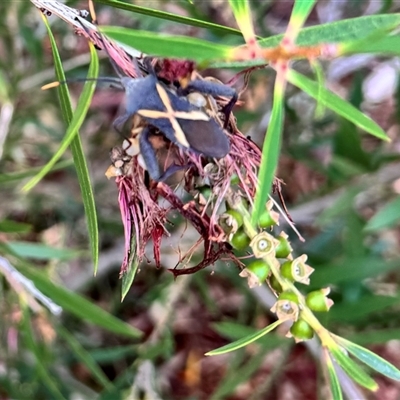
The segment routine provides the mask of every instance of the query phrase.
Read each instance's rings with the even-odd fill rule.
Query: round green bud
[[[240,183],[240,180],[238,175],[237,174],[233,174],[231,177],[230,181],[231,185],[236,185]]]
[[[265,210],[261,215],[259,219],[258,224],[261,228],[268,228],[273,226],[277,224],[279,216],[279,215],[274,212],[269,210]]]
[[[279,243],[276,248],[276,257],[279,258],[285,258],[289,256],[291,254],[292,250],[291,246],[289,242],[286,237],[280,235],[280,236],[277,237],[277,239],[279,242]]]
[[[292,282],[294,282],[295,279],[294,279],[292,271],[292,261],[287,261],[283,263],[280,268],[281,275],[288,280]]]
[[[234,218],[237,224],[237,227],[240,228],[243,224],[243,218],[242,214],[241,214],[236,210],[230,209],[226,211],[225,214],[231,215],[233,219]]]
[[[250,243],[250,239],[244,231],[243,229],[239,229],[232,237],[230,241],[230,244],[237,250],[242,250],[246,249],[249,245]]]
[[[332,300],[327,298],[327,294],[329,293],[329,289],[323,289],[319,290],[313,291],[307,294],[306,299],[306,303],[309,308],[314,311],[319,312],[327,312],[333,304]]]
[[[271,275],[270,280],[269,278],[269,283],[271,287],[275,292],[280,293],[282,292],[282,287],[279,282],[274,275]]]
[[[308,340],[312,338],[314,334],[314,332],[310,325],[307,322],[300,318],[296,321],[293,324],[290,329],[290,332],[296,340],[297,341],[301,341]]]
[[[296,294],[291,291],[284,291],[279,295],[278,300],[288,300],[297,304],[299,303],[298,298]]]
[[[252,261],[248,266],[247,264],[247,269],[249,270],[256,275],[260,282],[264,282],[268,276],[270,271],[270,267],[268,263],[261,259],[259,259]]]

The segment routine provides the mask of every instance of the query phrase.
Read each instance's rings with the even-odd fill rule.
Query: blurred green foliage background
[[[193,229],[176,220],[170,237],[162,243],[162,269],[154,268],[151,251],[125,300],[121,304],[118,274],[123,255],[123,231],[118,206],[116,185],[103,175],[110,163],[108,151],[122,139],[109,127],[122,106],[123,93],[103,85],[98,87],[87,118],[80,132],[91,175],[99,221],[101,244],[99,271],[94,278],[80,191],[69,152],[57,167],[28,194],[21,191],[22,184],[53,156],[65,132],[56,91],[41,91],[39,87],[55,78],[49,41],[39,11],[28,1],[2,1],[0,7],[0,246],[2,278],[0,282],[0,398],[33,399],[77,398],[218,399],[279,399],[292,392],[292,398],[316,399],[323,389],[314,345],[294,345],[277,331],[245,349],[219,357],[204,357],[204,353],[267,325],[273,319],[268,310],[274,302],[267,288],[249,289],[235,266],[221,262],[193,275],[176,279],[166,269],[175,267],[181,249],[190,247],[196,239]],[[400,363],[399,270],[400,262],[400,168],[398,59],[358,55],[324,65],[328,87],[362,109],[384,128],[393,141],[387,144],[370,137],[330,112],[316,113],[316,103],[292,86],[287,92],[283,151],[277,175],[285,182],[284,197],[290,214],[306,240],[305,244],[291,234],[292,246],[298,255],[306,253],[314,269],[310,289],[331,286],[335,305],[322,321],[331,330],[362,345],[368,345],[398,367]],[[271,107],[272,71],[253,72],[249,86],[235,112],[240,130],[261,146]],[[238,43],[238,37],[205,30],[96,4],[99,23],[200,37],[231,44]],[[53,15],[49,18],[68,77],[85,77],[90,57],[86,40],[75,35],[72,28]],[[400,12],[396,1],[320,1],[307,23],[314,24],[380,12]],[[135,2],[140,5],[227,25],[234,23],[226,1],[167,1]],[[284,32],[290,13],[289,2],[251,1],[258,35],[264,36]],[[10,267],[14,267],[64,310],[60,316],[50,313],[30,296]],[[375,398],[386,399],[389,392],[399,395],[400,386],[377,376],[380,389]],[[205,71],[226,82],[233,76],[233,71]],[[101,54],[101,76],[113,74],[105,55]],[[86,1],[69,1],[69,6],[86,9]],[[77,99],[83,85],[72,84],[71,93]],[[310,71],[306,63],[297,62],[296,69]]]

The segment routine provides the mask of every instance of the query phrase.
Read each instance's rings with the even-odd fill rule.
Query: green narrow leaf
[[[331,358],[327,349],[323,347],[323,357],[325,364],[326,365],[329,378],[329,382],[331,394],[331,398],[335,400],[343,400],[343,397],[341,388],[339,380],[335,369]]]
[[[364,229],[368,232],[376,231],[381,229],[390,227],[395,225],[400,222],[400,197],[398,197],[387,204],[376,213],[368,222]]]
[[[93,264],[93,270],[95,276],[97,273],[99,258],[99,236],[97,215],[93,191],[90,179],[88,167],[84,155],[81,140],[78,134],[76,135],[71,143],[71,151],[73,155],[75,168],[76,170],[82,196],[89,236],[89,240],[91,251],[91,256]]]
[[[316,0],[296,0],[294,4],[294,6],[292,10],[291,19],[298,19],[302,21],[301,25],[303,25],[313,8],[316,2]]]
[[[340,366],[349,377],[362,386],[372,391],[377,391],[378,387],[377,383],[358,365],[344,353],[341,348],[337,348],[333,349],[331,347],[330,351],[338,365]]]
[[[4,220],[0,221],[0,232],[11,233],[27,233],[31,231],[32,229],[32,225],[24,223],[20,223],[12,220],[4,219]]]
[[[325,88],[321,88],[318,84],[305,76],[291,69],[288,71],[287,80],[294,85],[298,87],[315,99],[321,102],[325,106],[369,133],[383,140],[389,140],[385,132],[370,118],[357,109],[350,103]]]
[[[366,38],[362,40],[348,42],[340,44],[340,54],[344,55],[364,53],[375,53],[392,55],[396,55],[400,54],[400,36],[392,34],[386,30],[379,30]]]
[[[18,182],[26,178],[36,175],[43,167],[33,167],[28,170],[19,172],[15,172],[6,174],[0,174],[0,184],[4,184]],[[51,170],[51,172],[60,170],[64,169],[73,165],[72,160],[64,160],[57,163]]]
[[[218,355],[230,352],[246,346],[251,343],[259,339],[274,329],[282,323],[282,321],[278,320],[265,328],[257,332],[236,341],[206,353],[205,356],[211,356]]]
[[[43,364],[39,349],[37,345],[34,340],[35,336],[30,321],[30,317],[29,312],[27,307],[23,307],[23,317],[21,322],[22,328],[21,326],[22,336],[24,339],[26,346],[31,352],[35,358],[35,370],[43,382],[52,395],[52,399],[59,400],[63,400],[65,399],[58,387],[53,375],[51,374],[48,366]]]
[[[129,46],[133,46],[138,50],[146,54],[150,54],[156,56],[169,58],[188,59],[194,60],[198,62],[202,62],[215,59],[224,59],[229,57],[233,47],[214,43],[195,38],[183,36],[170,36],[154,32],[134,30],[126,28],[106,26],[102,28],[102,31],[115,40]]]
[[[296,44],[300,46],[310,46],[322,43],[327,43],[352,42],[364,39],[369,36],[375,30],[380,30],[384,29],[388,30],[396,28],[400,22],[400,13],[395,14],[380,14],[347,19],[315,26],[304,28],[300,31],[297,39]],[[262,47],[274,47],[280,44],[284,34],[273,36],[263,39],[258,42]]]
[[[136,240],[134,235],[132,231],[132,236],[130,242],[130,247],[129,258],[127,264],[127,270],[123,273],[122,278],[121,299],[121,303],[129,291],[131,287],[133,282],[139,265],[137,256],[136,251]]]
[[[374,370],[394,380],[400,381],[400,370],[384,359],[367,349],[363,347],[349,341],[341,337],[335,335],[336,341],[354,356]]]
[[[193,18],[183,16],[174,14],[167,12],[145,7],[140,6],[123,2],[116,0],[96,0],[96,3],[99,3],[111,6],[112,7],[125,10],[139,14],[145,15],[166,20],[180,23],[185,24],[190,26],[194,26],[222,32],[237,35],[241,35],[240,31],[236,29]]]
[[[356,41],[363,40],[370,36],[374,30],[388,30],[395,29],[400,23],[400,14],[378,14],[376,15],[366,16],[338,21],[314,26],[301,29],[298,35],[296,42],[297,46],[311,46],[324,43],[343,43],[343,45],[353,45]],[[369,52],[381,48],[383,53],[391,54],[396,53],[400,47],[395,47],[397,42],[397,38],[393,39],[389,38],[387,42],[385,37],[385,39],[375,41],[365,41],[363,42]],[[214,68],[238,68],[242,69],[255,66],[262,65],[266,61],[258,60],[250,60],[246,61],[216,61],[209,64]],[[284,33],[259,40],[258,43],[261,47],[268,48],[278,46],[284,37]],[[355,52],[359,52],[355,46]]]
[[[252,19],[249,5],[248,0],[229,0],[229,3],[232,10],[237,23],[247,43],[251,40],[255,40],[255,36],[254,32]]]
[[[77,360],[81,361],[92,374],[95,379],[108,391],[115,389],[108,378],[100,367],[95,361],[87,350],[86,351],[76,338],[62,326],[58,326],[57,331],[60,335],[68,344],[70,348],[75,355]]]
[[[20,241],[8,241],[7,244],[10,249],[18,256],[24,258],[30,258],[40,260],[47,260],[51,259],[68,260],[75,258],[83,254],[78,250],[73,250],[53,247],[49,246],[39,243]]]
[[[84,120],[90,104],[95,88],[96,82],[92,80],[98,78],[99,66],[97,52],[91,43],[90,48],[91,60],[87,77],[93,81],[86,81],[76,109],[73,115],[71,103],[67,85],[59,85],[59,94],[62,112],[65,121],[69,126],[59,149],[50,161],[31,181],[26,184],[24,188],[33,187],[46,174],[51,170],[58,159],[65,151],[70,144],[80,187],[88,229],[92,260],[94,267],[94,273],[96,274],[98,266],[98,248],[99,244],[97,214],[89,174],[80,139],[78,135],[78,131]],[[65,76],[55,40],[46,19],[44,18],[51,44],[55,66],[56,74],[59,81],[66,81]]]
[[[84,120],[90,105],[91,99],[95,89],[95,81],[90,81],[85,83],[82,93],[79,99],[77,107],[60,147],[51,159],[34,178],[24,185],[23,190],[28,191],[32,189],[52,168],[68,147],[78,131]],[[54,57],[57,74],[57,77],[60,81],[65,80],[65,76],[62,71],[62,67],[55,42],[50,30],[48,29]],[[61,94],[61,99],[62,103],[69,102],[70,104],[68,92],[65,85],[60,85],[59,89]],[[93,58],[89,70],[94,77],[98,76],[94,74],[96,70],[98,75],[98,60],[97,55]],[[95,54],[94,50],[91,54]],[[68,100],[64,97],[67,96]],[[92,76],[88,76],[90,79]]]
[[[317,0],[295,0],[294,6],[291,15],[285,35],[285,39],[286,38],[290,39],[294,43],[301,28],[304,24],[310,13],[316,1]]]
[[[94,324],[114,333],[134,338],[139,338],[142,334],[139,330],[122,321],[95,305],[90,301],[62,287],[51,282],[49,279],[36,269],[29,267],[20,261],[18,268],[25,277],[33,281],[38,290],[50,298],[61,307],[79,318],[83,321]]]
[[[265,210],[265,205],[269,195],[277,167],[281,141],[281,137],[283,126],[283,121],[284,113],[283,109],[284,99],[284,89],[276,82],[275,84],[273,106],[271,116],[263,146],[262,153],[262,158],[258,178],[258,185],[256,193],[254,207],[251,218],[253,226],[255,225],[261,215]]]

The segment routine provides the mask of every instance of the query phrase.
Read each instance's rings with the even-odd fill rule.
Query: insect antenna
[[[55,81],[45,85],[41,87],[41,90],[47,90],[56,87],[60,86],[61,84],[65,84],[79,82],[86,82],[90,81],[103,82],[109,83],[117,85],[119,89],[123,88],[121,82],[119,78],[109,77],[100,77],[96,78],[80,78],[68,79],[64,81]]]

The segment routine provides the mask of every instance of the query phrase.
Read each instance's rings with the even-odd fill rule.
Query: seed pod
[[[294,338],[296,342],[296,343],[307,340],[311,339],[314,335],[314,332],[312,328],[307,322],[300,318],[296,321],[293,324],[290,329],[290,333]]]
[[[271,309],[272,312],[276,313],[278,319],[283,321],[288,320],[297,321],[299,313],[299,308],[297,296],[292,292],[286,291],[281,293],[276,303]]]
[[[271,275],[268,282],[270,286],[275,292],[280,293],[283,291],[282,287],[279,282],[274,275]]]
[[[279,242],[278,246],[276,248],[276,257],[279,258],[286,258],[291,254],[293,250],[291,246],[289,241],[287,240],[288,236],[285,232],[281,232],[277,238]]]
[[[242,228],[240,228],[232,237],[230,240],[230,244],[237,250],[242,250],[246,249],[249,245],[250,244],[250,240],[249,238]]]
[[[251,242],[250,245],[252,249],[253,253],[256,258],[262,258],[268,256],[275,257],[275,248],[280,242],[271,235],[266,232],[261,232],[254,237]]]
[[[252,261],[248,266],[247,264],[247,269],[256,275],[256,276],[260,282],[265,282],[265,281],[269,274],[270,270],[270,265],[265,261],[261,259],[260,259]]]
[[[307,255],[303,255],[291,261],[288,261],[281,265],[281,272],[284,277],[289,280],[293,282],[294,281],[304,284],[309,284],[310,280],[309,277],[312,273],[315,270],[305,263],[307,259]]]
[[[261,215],[259,219],[258,224],[261,228],[269,228],[275,225],[279,225],[279,215],[276,211],[272,210],[273,206],[273,203],[270,199],[266,204],[266,208],[264,212]]]
[[[237,211],[232,209],[228,209],[224,214],[222,214],[219,220],[224,230],[224,224],[228,230],[224,232],[228,233],[232,233],[231,232],[235,233],[243,224],[243,216]]]
[[[324,288],[319,290],[308,293],[306,297],[306,303],[309,308],[314,311],[321,312],[327,312],[332,307],[333,303],[333,301],[326,296],[330,293],[330,288]]]

